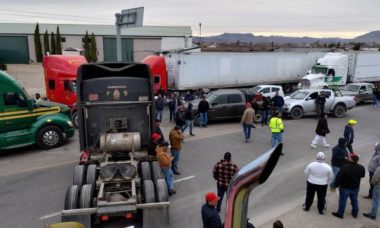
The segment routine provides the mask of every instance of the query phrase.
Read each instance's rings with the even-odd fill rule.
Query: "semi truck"
[[[317,61],[317,63],[311,67],[311,69],[307,75],[303,77],[299,85],[300,88],[313,88],[334,87],[338,87],[346,85],[347,83],[364,82],[380,83],[380,51],[358,51],[356,52],[346,52],[328,53]]]
[[[146,64],[110,63],[84,64],[78,68],[77,87],[77,103],[79,127],[79,134],[81,155],[78,164],[74,168],[73,182],[67,190],[62,218],[62,222],[78,222],[87,227],[92,227],[92,224],[107,223],[115,217],[126,218],[126,225],[143,223],[143,227],[168,227],[169,205],[167,186],[162,172],[156,159],[154,150],[149,150],[152,146],[154,98],[150,69]]]
[[[282,85],[285,92],[291,92],[294,84],[296,86],[307,72],[324,53],[320,52],[293,52],[249,53],[224,53],[203,52],[199,53],[171,53],[159,56],[151,55],[145,58],[142,62],[150,65],[153,75],[155,85],[157,88],[161,87],[170,91],[178,91],[182,97],[188,91],[193,92],[197,98],[205,91],[223,88],[232,88],[251,87],[255,85],[266,84],[275,84]]]

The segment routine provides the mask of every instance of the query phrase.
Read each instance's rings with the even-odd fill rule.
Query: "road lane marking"
[[[40,217],[39,220],[43,220],[53,217],[60,215],[61,215],[61,212],[56,212],[54,213],[48,214]]]
[[[37,167],[32,168],[28,169],[24,169],[12,172],[4,173],[1,174],[0,177],[13,175],[23,173],[35,171],[37,171],[50,168],[66,165],[79,162],[77,161],[79,160],[74,160],[65,162],[59,163],[57,163],[52,165],[48,165]]]
[[[193,174],[192,176],[190,176],[183,178],[175,180],[174,179],[174,183],[176,183],[191,179],[195,177]]]

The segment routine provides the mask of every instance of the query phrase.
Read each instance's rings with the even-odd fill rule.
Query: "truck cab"
[[[42,101],[37,103],[33,100],[30,97],[20,83],[11,76],[0,70],[0,150],[10,149],[35,144],[44,149],[49,149],[61,145],[65,139],[74,136],[74,129],[70,117],[70,110],[67,106],[50,102]]]

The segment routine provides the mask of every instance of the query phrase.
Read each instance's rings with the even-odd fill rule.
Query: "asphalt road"
[[[24,148],[22,152],[13,151],[0,156],[0,215],[1,227],[43,227],[43,223],[49,223],[58,219],[58,212],[62,209],[66,189],[72,181],[73,168],[79,156],[78,139],[75,137],[62,147],[49,151],[41,151],[32,147]],[[222,156],[227,151],[232,152],[232,159],[240,167],[256,158],[270,147],[270,133],[268,128],[259,126],[253,130],[253,140],[249,143],[244,143],[241,126],[236,122],[210,124],[208,128],[194,128],[195,137],[187,136],[189,132],[185,132],[186,138],[180,160],[180,167],[181,175],[174,178],[181,180],[174,185],[178,193],[171,198],[170,215],[171,227],[201,227],[200,209],[203,203],[203,196],[208,191],[216,191],[215,182],[212,177],[212,167]],[[331,159],[331,149],[310,149],[310,143],[314,136],[314,131],[316,124],[316,118],[306,118],[299,120],[285,120],[284,153],[273,173],[266,183],[254,190],[251,195],[248,215],[254,224],[259,227],[292,209],[301,205],[304,199],[305,189],[305,182],[303,171],[307,164],[314,159],[315,155],[318,151],[326,151],[327,161]],[[336,144],[337,140],[343,133],[344,126],[349,118],[354,118],[359,121],[355,129],[355,139],[354,148],[361,156],[359,162],[366,166],[373,152],[374,143],[380,140],[380,110],[367,105],[363,105],[350,110],[345,118],[337,119],[332,117],[328,119],[331,132],[327,139],[332,146]],[[369,188],[365,179],[361,190],[364,195]],[[163,123],[164,132],[168,132],[172,125]]]

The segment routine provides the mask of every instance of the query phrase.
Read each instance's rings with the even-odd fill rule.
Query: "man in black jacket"
[[[331,212],[334,216],[339,218],[343,218],[347,200],[348,196],[350,198],[352,209],[351,213],[354,218],[357,218],[359,210],[358,203],[358,197],[361,178],[365,178],[365,169],[362,165],[358,164],[359,158],[357,154],[350,154],[349,163],[342,166],[336,177],[336,181],[335,186],[339,188],[339,208],[337,212]]]
[[[344,137],[347,141],[347,147],[350,152],[350,153],[354,153],[353,150],[352,146],[354,139],[354,132],[353,128],[357,123],[357,121],[353,119],[350,119],[345,127],[344,132]]]
[[[222,228],[223,226],[218,212],[215,207],[217,204],[219,200],[218,196],[213,192],[208,192],[205,197],[206,202],[202,207],[201,213],[202,217],[203,224],[203,228]]]
[[[317,98],[315,102],[316,102],[316,104],[317,118],[318,118],[324,113],[325,103],[326,103],[326,99],[324,91],[321,91]]]
[[[348,161],[348,154],[346,148],[346,143],[347,143],[346,139],[342,138],[339,138],[338,143],[332,150],[331,166],[332,166],[334,176],[334,180],[332,181],[330,185],[330,189],[331,191],[335,191],[335,179],[337,174],[342,166],[346,164]]]
[[[208,118],[209,104],[207,100],[205,94],[202,99],[198,105],[198,109],[200,117],[200,127],[207,127]]]
[[[189,133],[191,136],[195,136],[195,134],[193,134],[193,127],[194,117],[194,113],[193,108],[192,110],[193,105],[192,103],[188,103],[188,106],[185,111],[185,118],[186,124],[183,130],[183,134],[188,127],[189,129]]]
[[[330,147],[330,146],[326,141],[326,134],[330,133],[330,131],[328,127],[327,117],[328,115],[326,112],[324,115],[320,116],[318,121],[317,126],[315,131],[316,135],[310,146],[313,148],[317,148],[317,146],[320,142],[325,148]]]

